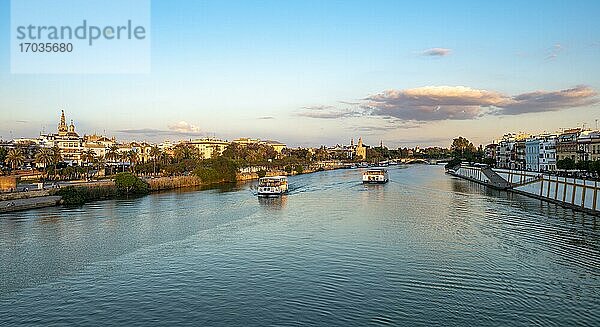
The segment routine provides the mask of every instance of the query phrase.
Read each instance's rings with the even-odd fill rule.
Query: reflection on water
[[[258,199],[259,204],[264,207],[272,209],[281,209],[285,208],[287,201],[287,195],[281,195],[283,196],[265,197],[257,197]]]
[[[276,198],[257,198],[251,189],[256,182],[157,193],[145,197],[95,202],[81,207],[55,207],[0,216],[0,317],[5,325],[226,325],[284,325],[361,326],[373,324],[404,325],[502,326],[557,325],[555,326],[600,325],[600,234],[595,217],[530,198],[496,190],[445,175],[441,166],[412,166],[405,169],[390,167],[390,182],[383,185],[362,185],[360,169],[332,171],[290,177],[290,194]]]

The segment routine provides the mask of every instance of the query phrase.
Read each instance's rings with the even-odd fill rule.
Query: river
[[[280,199],[260,200],[252,192],[253,183],[209,189],[157,193],[138,198],[101,201],[74,208],[57,207],[0,215],[0,325],[107,325],[150,326],[155,325],[334,326],[396,325],[495,326],[567,326],[600,324],[600,235],[597,217],[518,195],[491,190],[474,183],[445,175],[441,166],[390,167],[390,184],[362,186],[359,170],[337,170],[290,177],[291,193]]]

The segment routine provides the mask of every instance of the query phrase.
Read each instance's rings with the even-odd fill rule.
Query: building
[[[578,145],[577,155],[578,161],[593,161],[600,160],[600,131],[592,131],[588,130],[586,131],[582,131],[578,137],[577,141]]]
[[[492,143],[485,146],[484,153],[485,157],[490,159],[494,159],[497,157],[498,145],[497,143]]]
[[[267,140],[263,142],[265,143],[264,144],[271,146],[278,154],[279,156],[282,152],[284,148],[285,150],[286,146],[287,145],[278,141],[272,140]]]
[[[236,143],[242,145],[258,144],[262,142],[261,141],[260,139],[246,138],[239,138],[234,140],[231,142]]]
[[[556,170],[556,144],[557,136],[550,134],[544,134],[538,136],[532,137],[526,140],[525,144],[526,146],[526,165],[525,169],[530,171],[551,172]]]
[[[574,162],[578,161],[578,138],[582,130],[578,128],[576,129],[572,129],[566,130],[558,136],[556,146],[556,150],[557,160],[562,160],[568,158],[572,159]]]
[[[540,143],[540,139],[536,137],[526,140],[526,170],[531,171],[539,171],[539,157]]]
[[[355,157],[362,160],[366,160],[367,158],[367,147],[365,146],[364,145],[361,137],[360,137],[357,145],[355,151]]]
[[[152,161],[151,151],[153,146],[146,142],[131,142],[130,144],[131,150],[137,153],[138,155],[138,162],[141,163],[146,163]]]
[[[221,140],[212,138],[205,138],[184,142],[190,145],[197,149],[200,158],[205,159],[209,159],[215,156],[220,156],[230,143],[226,141]]]
[[[117,143],[114,138],[110,139],[106,137],[94,134],[92,135],[84,135],[83,140],[83,152],[93,151],[96,157],[101,158],[106,158],[106,155],[109,149]]]
[[[347,159],[352,160],[354,156],[355,151],[353,146],[343,145],[337,144],[337,145],[327,148],[327,151],[332,158],[342,160]]]
[[[270,146],[277,152],[278,156],[281,156],[282,152],[287,146],[287,145],[281,142],[273,140],[263,140],[256,138],[257,139],[249,138],[239,138],[232,141],[232,142],[243,146],[247,146],[253,144],[259,144],[266,145]]]
[[[515,153],[514,149],[516,144],[515,139],[513,134],[507,134],[499,141],[496,154],[496,164],[498,168],[504,168],[511,169],[511,164],[515,159],[514,155]]]
[[[83,139],[76,133],[74,124],[72,120],[69,125],[66,124],[66,120],[64,110],[62,110],[59,124],[58,125],[58,133],[54,134],[41,134],[39,139],[42,146],[47,147],[57,147],[60,151],[63,163],[64,162],[71,165],[78,165],[82,163],[81,155],[84,150]]]
[[[520,139],[516,139],[514,150],[515,150],[515,156],[514,154],[515,160],[511,163],[512,169],[520,170],[524,170],[525,168],[525,157],[526,155],[525,150],[525,146],[526,138],[522,138]]]
[[[496,158],[497,167],[501,168],[522,170],[526,168],[526,140],[531,136],[525,133],[513,134],[508,133],[504,135],[498,143]]]

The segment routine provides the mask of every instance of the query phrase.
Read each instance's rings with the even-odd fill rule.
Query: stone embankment
[[[59,196],[52,196],[49,195],[45,196],[15,199],[13,200],[0,201],[0,213],[12,212],[45,207],[54,206],[60,203],[61,197]]]
[[[588,180],[573,178],[563,177],[537,172],[482,167],[476,166],[461,165],[447,171],[449,174],[466,179],[495,188],[524,195],[549,202],[555,203],[562,206],[598,215],[600,215],[600,182],[595,180]]]

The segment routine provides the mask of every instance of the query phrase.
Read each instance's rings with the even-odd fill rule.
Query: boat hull
[[[258,196],[261,197],[278,197],[287,194],[287,192],[258,192]]]
[[[363,180],[363,184],[384,184],[389,182],[389,180],[385,179],[387,180],[382,180],[378,181],[374,180]]]

